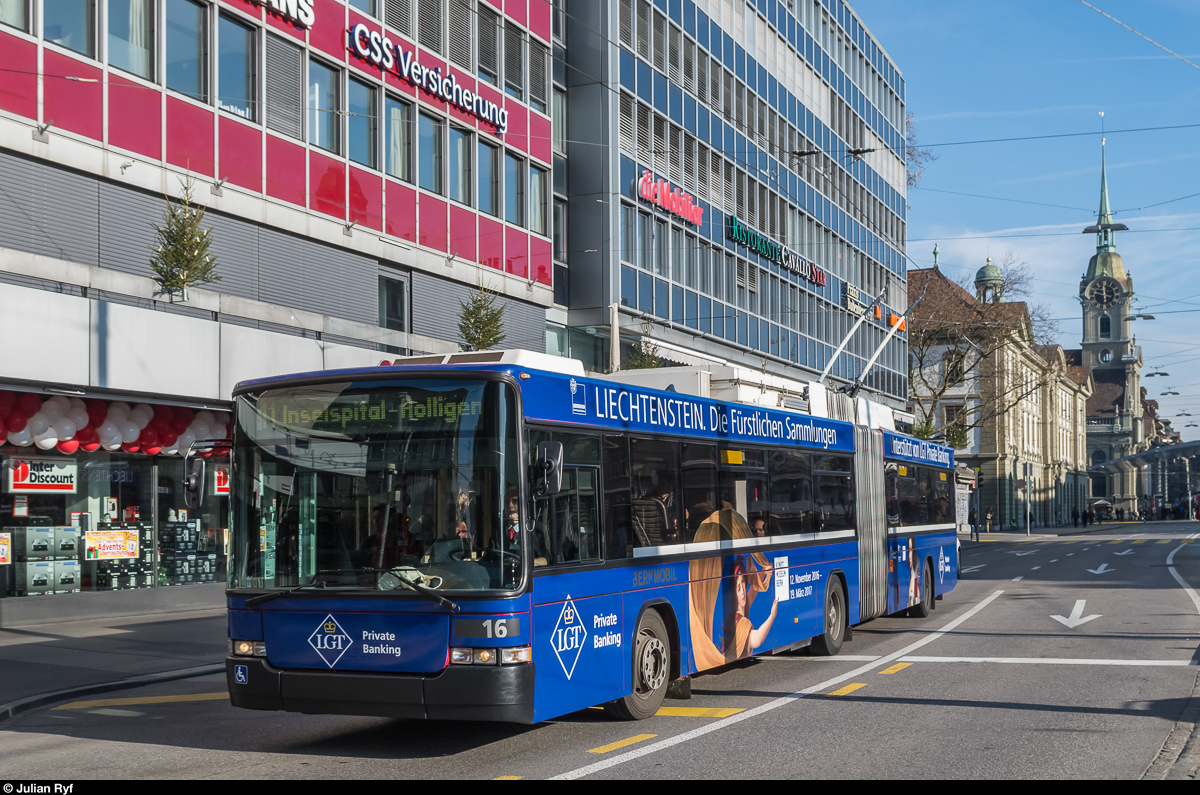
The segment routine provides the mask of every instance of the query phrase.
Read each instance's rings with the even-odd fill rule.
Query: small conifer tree
[[[179,202],[172,202],[169,198],[160,224],[152,225],[156,233],[156,242],[150,263],[154,278],[164,292],[173,296],[181,294],[186,301],[186,290],[190,287],[219,281],[222,277],[215,272],[219,262],[209,252],[213,231],[202,227],[205,211],[204,207],[192,203],[193,182],[189,176],[183,184],[183,192]]]
[[[496,293],[481,285],[479,289],[471,293],[466,302],[460,301],[460,310],[458,328],[460,334],[464,341],[464,349],[468,351],[479,351],[496,349],[506,338],[503,328],[504,306],[498,302]]]

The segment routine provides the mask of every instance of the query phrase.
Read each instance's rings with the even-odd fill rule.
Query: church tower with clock
[[[1129,229],[1123,224],[1114,222],[1110,207],[1105,162],[1102,154],[1101,193],[1097,223],[1085,229],[1083,233],[1097,235],[1097,248],[1080,283],[1079,297],[1083,314],[1082,364],[1091,368],[1096,388],[1087,404],[1089,464],[1096,464],[1134,454],[1146,448],[1141,383],[1142,353],[1132,329],[1133,280],[1116,248],[1115,233]],[[1118,475],[1094,476],[1091,483],[1091,501],[1107,499],[1114,509],[1123,508],[1128,512],[1138,508],[1139,477],[1137,471]]]

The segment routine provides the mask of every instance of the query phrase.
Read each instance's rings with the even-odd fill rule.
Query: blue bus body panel
[[[755,547],[737,548],[737,553],[715,557],[720,575],[716,580],[693,580],[691,573],[696,561],[653,563],[541,574],[534,579],[534,660],[539,664],[535,687],[535,720],[542,721],[624,696],[631,692],[634,636],[642,610],[652,606],[664,614],[669,633],[678,637],[679,673],[683,677],[713,666],[702,664],[702,645],[723,664],[809,639],[823,632],[825,590],[832,578],[840,574],[845,580],[855,624],[859,619],[856,595],[858,587],[857,541],[763,551],[769,570],[761,569],[752,557]],[[766,591],[755,594],[746,619],[737,618],[733,566],[739,557],[744,566],[764,573]],[[746,621],[757,630],[767,622],[774,602],[777,614],[760,646],[737,645],[738,623]],[[707,629],[708,638],[695,637]],[[702,613],[705,604],[711,612],[706,616]]]

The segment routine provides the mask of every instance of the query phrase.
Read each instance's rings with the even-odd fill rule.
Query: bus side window
[[[684,543],[682,502],[678,479],[680,452],[679,442],[633,438],[630,442],[631,497],[633,541],[635,547],[654,547]]]
[[[717,498],[717,451],[715,445],[699,444],[682,444],[682,484],[685,533],[684,541],[689,542],[693,539],[697,528],[712,515],[718,507]]]
[[[604,437],[602,454],[603,464],[604,509],[603,518],[605,528],[604,555],[605,559],[622,559],[632,557],[633,540],[632,533],[629,455],[627,436],[609,435]]]
[[[806,454],[789,450],[771,452],[769,460],[769,466],[771,509],[771,535],[786,535],[812,532],[812,504],[810,460]]]
[[[901,464],[898,468],[898,494],[900,510],[900,525],[905,526],[914,526],[919,524],[918,517],[916,467],[910,464]]]

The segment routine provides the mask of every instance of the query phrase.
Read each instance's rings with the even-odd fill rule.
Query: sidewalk
[[[224,607],[179,613],[88,620],[0,630],[0,721],[17,713],[63,699],[133,687],[154,682],[222,672],[227,648],[227,621]]]

